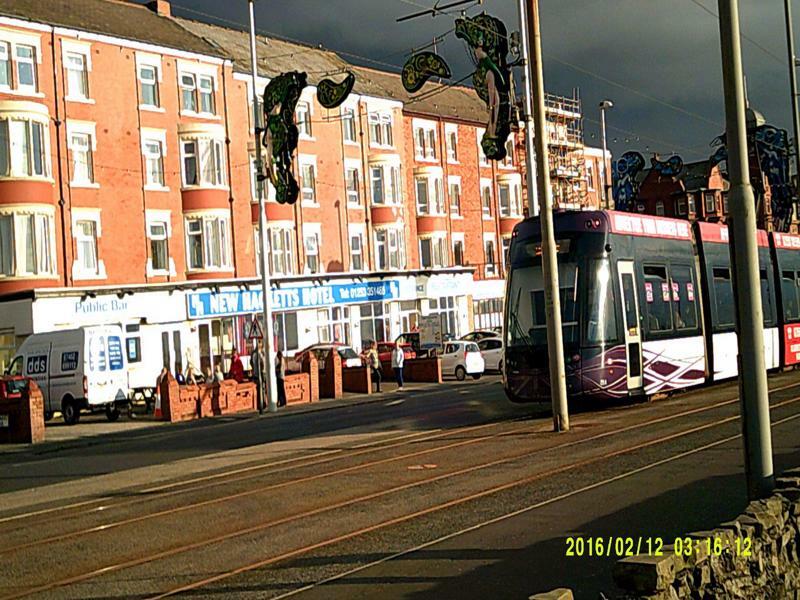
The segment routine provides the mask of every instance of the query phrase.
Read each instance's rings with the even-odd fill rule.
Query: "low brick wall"
[[[404,378],[406,381],[419,382],[442,383],[441,359],[437,357],[432,358],[425,358],[406,360],[404,363]],[[388,373],[393,373],[390,369]]]
[[[309,386],[310,402],[317,402],[320,398],[320,376],[318,366],[318,362],[313,354],[309,352],[306,356],[302,366],[302,372],[309,375]]]
[[[297,374],[287,374],[284,381],[287,404],[294,404],[309,403],[313,401],[311,393],[310,376],[308,373],[301,373]]]
[[[371,370],[367,367],[342,368],[342,379],[343,391],[348,392],[367,394],[372,394],[372,389]]]
[[[343,394],[342,371],[342,362],[339,353],[335,350],[331,350],[324,360],[324,369],[319,370],[319,395],[323,398],[337,399],[341,398]]]
[[[44,407],[42,394],[37,384],[30,380],[25,383],[25,388],[19,393],[14,392],[12,386],[16,387],[17,381],[0,381],[0,414],[8,418],[8,427],[0,427],[0,443],[23,443],[27,444],[43,442],[45,438]]]
[[[175,422],[257,410],[257,389],[255,383],[249,382],[244,382],[240,384],[233,380],[225,380],[219,383],[180,386],[170,374],[161,386],[161,401],[162,419],[171,422]]]
[[[684,539],[691,540],[692,551],[687,553],[684,542],[682,552],[676,554],[674,546],[664,546],[662,556],[641,555],[627,558],[616,563],[613,572],[615,583],[626,593],[621,597],[627,600],[654,600],[684,598],[734,598],[743,600],[797,598],[800,594],[800,469],[793,469],[778,479],[775,494],[765,500],[751,502],[739,517],[712,530],[689,533]]]

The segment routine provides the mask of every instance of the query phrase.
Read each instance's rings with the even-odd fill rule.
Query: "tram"
[[[567,393],[570,397],[613,398],[659,394],[732,378],[737,375],[737,344],[728,230],[724,225],[610,211],[558,213],[554,215],[565,360]],[[509,273],[506,285],[503,374],[506,393],[513,402],[539,402],[550,398],[539,217],[524,220],[515,227],[509,254]],[[771,371],[800,363],[800,236],[758,231],[760,284],[763,312],[765,365]]]

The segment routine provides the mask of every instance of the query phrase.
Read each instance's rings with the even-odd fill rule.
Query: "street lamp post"
[[[256,156],[255,160],[256,182],[256,189],[259,211],[259,228],[260,264],[262,291],[263,345],[264,360],[261,361],[262,373],[260,380],[261,391],[259,403],[259,412],[264,413],[264,401],[266,400],[269,412],[277,412],[277,389],[274,374],[272,367],[274,360],[272,353],[273,339],[273,327],[270,302],[270,292],[271,288],[267,260],[263,162],[260,136],[262,131],[259,125],[259,96],[257,88],[257,56],[256,45],[254,5],[255,0],[249,0],[252,83],[253,123]]]
[[[535,216],[539,214],[539,205],[536,184],[536,160],[535,151],[533,110],[531,94],[531,83],[533,78],[531,74],[531,65],[528,46],[528,21],[526,13],[526,0],[519,0],[518,4],[520,24],[520,50],[523,63],[522,74],[522,82],[525,113],[524,117],[526,150],[526,183],[528,194],[528,206],[530,215]]]
[[[763,321],[757,240],[754,191],[750,183],[740,32],[738,0],[718,0],[726,123],[727,159],[730,183],[729,200],[729,213],[730,249],[734,278],[736,329],[738,336],[738,363],[741,416],[745,456],[745,469],[749,498],[755,499],[767,496],[774,487],[769,401],[764,354]]]
[[[609,200],[609,186],[607,170],[607,157],[608,153],[606,131],[606,119],[605,114],[606,110],[612,108],[614,105],[611,100],[605,99],[599,105],[601,116],[601,123],[602,141],[603,155],[601,172],[602,174],[603,197],[602,199],[605,210],[611,208]]]
[[[791,100],[793,128],[795,147],[794,146],[795,160],[795,168],[796,186],[800,188],[800,126],[798,112],[798,96],[796,78],[796,69],[798,66],[798,61],[795,57],[791,4],[791,0],[784,0],[786,34],[787,40],[787,47],[789,62],[789,73]]]

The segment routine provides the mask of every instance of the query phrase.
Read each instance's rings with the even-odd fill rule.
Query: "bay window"
[[[399,167],[392,164],[374,164],[370,169],[370,176],[372,192],[372,203],[380,205],[393,204],[397,204],[401,201],[399,186]]]
[[[219,270],[226,269],[231,266],[229,217],[213,214],[186,217],[187,253],[188,265],[190,270]]]
[[[10,88],[12,83],[10,51],[10,45],[6,42],[0,42],[0,87],[6,88]]]
[[[387,229],[375,229],[375,257],[378,270],[401,269],[405,269],[405,250],[404,245],[403,230],[399,229],[387,228]]]
[[[198,186],[224,186],[226,182],[226,175],[224,165],[224,146],[221,140],[206,138],[188,139],[183,138],[181,143],[183,172],[183,187]]]
[[[520,188],[518,184],[514,183],[499,183],[498,190],[500,209],[500,216],[504,218],[511,217],[521,217],[520,194]]]
[[[0,177],[49,177],[48,135],[49,133],[47,123],[33,118],[20,115],[16,115],[4,118],[0,112]]]
[[[422,268],[442,268],[448,265],[448,259],[447,242],[445,236],[433,236],[420,239],[420,263]]]
[[[34,210],[17,209],[0,213],[0,277],[17,277],[55,275],[55,262],[53,241],[54,237],[53,220],[52,215]]]
[[[417,207],[418,215],[444,215],[445,211],[442,184],[442,179],[435,176],[417,176],[415,179],[416,185]]]

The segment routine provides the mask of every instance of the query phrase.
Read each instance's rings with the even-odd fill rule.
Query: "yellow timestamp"
[[[723,537],[682,537],[666,540],[660,537],[635,536],[631,537],[616,536],[600,537],[571,536],[566,538],[565,556],[570,557],[628,557],[644,554],[652,556],[666,556],[671,554],[676,556],[711,555],[718,556],[727,551],[743,557],[749,557],[752,553],[752,539],[748,537],[727,538]]]

